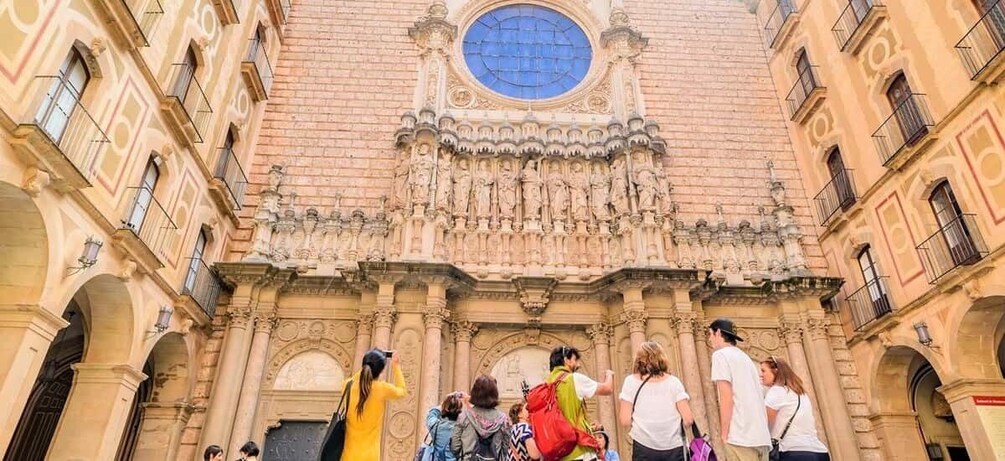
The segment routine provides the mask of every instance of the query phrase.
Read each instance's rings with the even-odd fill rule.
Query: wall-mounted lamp
[[[159,334],[164,332],[169,328],[171,319],[173,314],[173,309],[169,306],[165,305],[160,308],[158,317],[156,322],[154,326],[155,331]]]
[[[929,331],[927,323],[923,322],[920,322],[913,325],[918,337],[918,341],[923,345],[927,347],[931,347],[933,343],[933,340]]]
[[[71,275],[91,267],[97,263],[98,254],[104,243],[96,239],[92,236],[89,236],[86,240],[81,255],[77,260],[78,266],[71,268]]]

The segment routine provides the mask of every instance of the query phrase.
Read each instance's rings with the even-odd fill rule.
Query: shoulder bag
[[[352,380],[350,379],[346,385],[340,402],[333,416],[319,451],[319,461],[341,461],[341,459],[344,448],[346,436],[346,420],[348,412],[349,394],[351,390]]]
[[[780,458],[780,442],[785,436],[793,423],[794,419],[800,408],[801,404],[802,396],[797,393],[797,407],[780,435],[778,439],[772,439],[771,442],[772,443],[769,455],[769,461],[778,461]]]

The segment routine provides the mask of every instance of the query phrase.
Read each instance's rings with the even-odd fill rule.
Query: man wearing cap
[[[722,441],[726,447],[726,461],[767,461],[771,440],[760,381],[757,367],[750,357],[736,346],[737,342],[743,340],[737,335],[734,323],[730,319],[720,318],[710,324],[710,343],[714,350],[712,355],[711,378],[716,384],[718,390]]]

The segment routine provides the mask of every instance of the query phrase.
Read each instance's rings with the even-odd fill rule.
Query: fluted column
[[[623,295],[623,311],[620,317],[621,321],[628,327],[632,346],[632,352],[633,356],[639,349],[642,342],[646,341],[646,326],[647,316],[643,294],[643,290],[649,285],[645,283],[630,282],[626,282],[616,288]]]
[[[470,391],[470,347],[471,339],[478,329],[478,325],[466,320],[462,320],[452,324],[452,331],[455,341],[455,357],[454,390]]]
[[[834,442],[828,447],[834,459],[845,461],[861,460],[856,435],[847,406],[844,392],[834,362],[827,330],[828,322],[826,318],[810,318],[805,320],[805,331],[808,336],[807,356],[813,379],[822,394],[830,398],[820,402],[820,410],[828,436],[828,440]]]
[[[814,408],[820,408],[819,402],[816,397],[817,391],[812,379],[811,373],[808,366],[802,340],[803,333],[801,325],[795,320],[783,317],[778,320],[780,325],[779,332],[786,345],[789,362],[795,372],[803,381]],[[818,431],[826,433],[821,414],[818,410],[814,414]],[[830,441],[830,443],[836,443],[836,441]]]
[[[224,447],[228,446],[231,424],[238,401],[239,395],[238,389],[242,387],[245,368],[248,356],[246,347],[251,321],[250,299],[234,297],[228,313],[229,319],[222,349],[218,362],[218,369],[212,388],[211,395],[200,439],[200,447],[215,444]]]
[[[248,363],[246,368],[230,442],[231,448],[230,455],[237,454],[241,445],[251,439],[253,426],[261,389],[261,384],[268,355],[268,350],[271,334],[277,324],[278,320],[272,308],[265,310],[261,310],[256,314],[254,322],[254,331]],[[258,440],[259,444],[264,441]]]
[[[394,281],[380,283],[376,300],[377,303],[374,312],[373,346],[380,349],[387,349],[390,345],[391,334],[397,312],[394,302]]]
[[[696,315],[693,311],[677,311],[672,320],[675,329],[677,333],[681,363],[681,374],[685,388],[690,396],[690,405],[696,421],[703,428],[709,427],[705,405],[706,395],[702,384],[701,373],[693,326]],[[688,296],[685,291],[684,296]],[[690,308],[689,302],[687,308]]]
[[[613,329],[609,323],[598,323],[587,328],[586,333],[593,342],[596,361],[596,376],[602,376],[604,371],[612,368],[610,354],[610,345],[613,335]],[[615,417],[616,413],[614,396],[600,396],[598,407],[601,423],[611,435],[611,448],[616,449],[619,438],[615,436],[620,430]]]
[[[449,314],[446,308],[446,290],[444,285],[438,284],[429,284],[426,302],[423,312],[423,317],[425,329],[425,338],[423,346],[423,364],[421,372],[420,410],[424,412],[438,403],[440,387],[440,367],[442,348],[441,339],[443,323]]]
[[[373,314],[359,314],[356,322],[357,326],[357,331],[354,358],[354,360],[351,366],[353,370],[360,370],[362,363],[362,359],[365,354],[371,347],[374,318]]]

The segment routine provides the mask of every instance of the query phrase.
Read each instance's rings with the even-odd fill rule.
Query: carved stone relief
[[[317,390],[330,390],[339,388],[345,377],[343,369],[331,355],[317,350],[311,350],[299,354],[286,362],[278,372],[273,386],[274,390],[298,390],[302,391]]]

